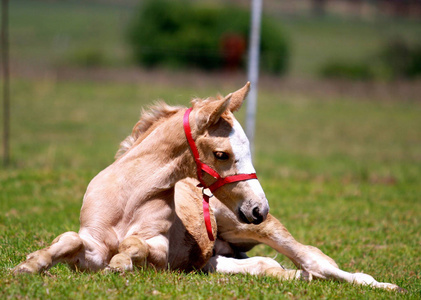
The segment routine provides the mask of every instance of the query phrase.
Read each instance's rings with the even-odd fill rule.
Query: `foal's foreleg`
[[[258,230],[251,229],[256,239],[257,240],[270,246],[279,252],[285,255],[292,260],[297,267],[306,271],[317,278],[324,279],[334,279],[340,281],[344,281],[355,284],[365,285],[369,285],[376,288],[382,288],[392,290],[397,290],[401,291],[402,289],[396,285],[389,283],[384,283],[376,281],[372,276],[362,273],[351,273],[341,270],[337,265],[334,260],[315,247],[302,244],[296,241],[282,224],[273,216],[269,216],[267,220],[261,224]]]
[[[394,284],[390,283],[379,282],[370,275],[363,273],[352,273],[341,270],[331,258],[326,255],[316,247],[299,244],[296,248],[297,254],[294,260],[297,265],[299,264],[302,268],[317,277],[323,279],[331,279],[348,282],[353,284],[362,285],[368,285],[372,287],[399,291],[401,292],[405,290]]]
[[[149,252],[149,247],[147,243],[143,239],[136,235],[132,235],[123,240],[120,244],[118,248],[118,253],[113,256],[109,264],[109,268],[113,270],[122,271],[132,271],[134,266],[141,267],[145,266]]]
[[[348,282],[353,284],[370,286],[374,288],[380,288],[390,290],[395,290],[401,292],[405,290],[394,284],[390,283],[379,282],[370,275],[363,273],[351,273],[340,269],[337,265],[332,263],[332,259],[326,255],[316,247],[299,244],[300,246],[296,248],[297,253],[301,253],[295,258],[295,264],[300,264],[302,268],[313,274],[316,277],[323,279],[331,279]]]
[[[72,266],[76,265],[78,255],[84,247],[83,241],[77,233],[73,232],[67,232],[55,238],[50,246],[32,253],[28,255],[25,261],[21,263],[13,269],[13,273],[39,273],[48,269],[60,262],[65,262]]]

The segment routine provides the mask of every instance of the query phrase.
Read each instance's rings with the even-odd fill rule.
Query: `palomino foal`
[[[356,284],[367,285],[377,288],[402,291],[397,285],[376,281],[372,276],[361,273],[350,273],[339,269],[334,260],[315,247],[299,243],[277,219],[269,214],[266,220],[257,225],[249,223],[259,223],[257,219],[247,219],[231,206],[227,206],[225,197],[220,201],[216,196],[210,199],[211,208],[210,217],[214,235],[217,227],[217,240],[212,242],[208,237],[203,219],[203,213],[201,201],[203,196],[197,180],[192,178],[187,178],[175,184],[175,219],[170,229],[169,240],[169,252],[168,263],[170,268],[186,271],[196,270],[200,269],[211,272],[234,273],[243,273],[275,276],[281,279],[299,279],[310,280],[314,278],[344,281]],[[137,141],[142,139],[144,134],[148,134],[150,123],[154,123],[160,115],[167,115],[169,110],[165,106],[157,107],[154,114],[143,114],[142,118],[133,130],[131,136],[121,143],[120,148],[116,155],[117,159],[130,150]],[[266,257],[255,257],[247,258],[246,252],[261,242],[268,245],[292,260],[299,270],[285,270],[276,260]],[[248,143],[243,134],[235,136],[231,133],[230,138],[233,149],[238,148],[237,153],[244,153],[241,157],[249,157]],[[236,171],[244,173],[255,172],[248,160],[239,159]],[[238,98],[243,99],[249,90],[247,86],[234,93],[232,99]],[[243,132],[240,126],[234,123],[233,129]],[[222,164],[224,160],[217,159],[215,163]],[[222,158],[223,154],[216,152],[216,156]],[[222,196],[229,197],[236,193],[230,193]],[[230,107],[233,112],[238,107]],[[223,152],[220,146],[214,146]],[[251,180],[243,183],[251,183]]]
[[[80,232],[67,232],[57,237],[50,246],[28,255],[26,260],[14,268],[15,272],[37,273],[47,269],[60,262],[65,262],[75,269],[96,271],[106,268],[125,270],[133,270],[133,265],[142,266],[149,263],[159,270],[168,267],[170,229],[176,220],[174,197],[174,185],[185,177],[196,177],[198,159],[222,178],[236,177],[239,173],[254,173],[247,139],[241,127],[231,112],[238,110],[242,103],[248,89],[248,83],[246,87],[222,99],[195,100],[189,116],[184,107],[170,107],[162,103],[151,110],[136,124],[133,133],[141,127],[143,134],[129,137],[130,147],[112,164],[100,173],[90,182],[83,200],[80,216]],[[240,181],[230,182],[215,189],[215,195],[243,222],[258,224],[266,219],[269,209],[267,200],[257,179],[249,177]],[[191,146],[187,141],[183,118],[190,128],[189,132],[196,147],[197,155],[193,157]],[[202,185],[211,186],[216,180],[208,174],[201,175]],[[212,235],[216,236],[216,227],[213,221]],[[213,252],[208,251],[206,262]]]

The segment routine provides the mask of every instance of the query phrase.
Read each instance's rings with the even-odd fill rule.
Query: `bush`
[[[129,29],[129,39],[136,62],[147,67],[163,66],[182,67],[195,67],[208,70],[235,67],[246,68],[246,52],[248,43],[250,20],[250,13],[238,7],[206,6],[184,1],[150,0],[144,1],[134,16]],[[262,69],[275,74],[282,74],[287,68],[288,50],[285,36],[280,30],[280,26],[265,16],[262,21],[261,52],[261,63]]]
[[[401,39],[393,39],[387,43],[381,55],[382,62],[390,69],[393,77],[408,78],[413,78],[421,75],[421,44],[410,44]]]
[[[369,64],[357,63],[348,62],[342,61],[334,61],[329,63],[328,63],[322,68],[321,73],[322,76],[328,78],[338,78],[358,80],[367,80],[373,78],[373,74]]]
[[[104,54],[102,50],[95,48],[81,48],[68,55],[67,61],[71,64],[84,67],[95,67],[102,66],[106,63],[106,59]]]
[[[394,39],[385,43],[382,50],[374,57],[361,62],[337,61],[330,62],[321,68],[321,76],[331,78],[343,78],[356,80],[379,79],[383,80],[388,79],[404,78],[409,79],[414,78],[421,75],[421,44],[410,44],[400,39]]]

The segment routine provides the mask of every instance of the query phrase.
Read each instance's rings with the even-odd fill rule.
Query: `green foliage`
[[[261,27],[261,56],[260,61],[261,69],[274,74],[282,74],[286,72],[288,68],[288,63],[290,55],[289,44],[288,40],[285,33],[280,29],[280,25],[272,19],[268,17],[263,17]]]
[[[333,61],[329,62],[322,67],[320,72],[323,77],[332,78],[341,78],[357,80],[386,79],[395,79],[399,78],[410,79],[421,76],[421,43],[410,43],[402,39],[392,39],[385,43],[377,55],[371,59],[365,59],[357,62],[345,61]]]
[[[328,78],[342,78],[358,80],[363,80],[372,79],[373,75],[369,65],[361,63],[354,63],[347,61],[333,61],[328,63],[322,68],[321,73],[322,76]]]
[[[385,42],[396,36],[399,36],[410,44],[419,43],[421,34],[421,22],[415,20],[375,18],[369,20],[328,16],[321,18],[313,18],[308,16],[304,16],[291,18],[286,17],[280,12],[273,11],[282,21],[283,28],[287,31],[291,47],[291,54],[289,64],[289,73],[295,76],[311,75],[315,76],[319,75],[322,68],[333,60],[338,61],[342,63],[353,62],[360,64],[375,62],[385,46]],[[376,75],[385,71],[376,63],[373,70]]]
[[[413,78],[421,75],[421,43],[415,43],[411,44],[404,40],[399,38],[388,41],[382,52],[381,57],[382,61],[389,69],[393,77],[409,78]]]
[[[222,40],[229,35],[234,35],[241,38],[244,42],[243,55],[241,59],[241,66],[245,68],[245,57],[247,42],[249,36],[250,16],[248,11],[238,7],[196,4],[186,1],[153,0],[143,2],[133,19],[129,31],[129,39],[135,58],[138,63],[148,67],[152,67],[160,65],[180,67],[193,67],[207,69],[220,69],[224,67],[224,51],[222,47]],[[276,74],[282,74],[287,70],[288,48],[286,38],[278,23],[268,17],[264,17],[262,23],[261,50],[261,64],[263,70]]]
[[[96,48],[80,48],[82,49],[77,49],[75,52],[68,56],[67,60],[70,64],[79,66],[84,67],[95,67],[104,66],[106,63],[106,59],[103,52],[100,49]]]

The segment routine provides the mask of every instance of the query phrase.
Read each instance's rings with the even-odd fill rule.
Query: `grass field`
[[[212,80],[191,84],[179,74],[174,74],[181,86],[154,78],[155,73],[145,82],[126,81],[122,79],[105,81],[79,80],[64,81],[57,77],[42,75],[22,78],[12,67],[12,163],[7,169],[0,166],[0,299],[127,299],[131,298],[182,299],[320,299],[419,299],[421,295],[421,117],[421,103],[418,97],[380,93],[375,98],[362,93],[345,96],[341,93],[315,93],[310,89],[281,90],[272,84],[264,85],[260,88],[257,122],[255,166],[270,203],[271,213],[280,219],[300,242],[316,246],[329,255],[346,271],[371,273],[377,280],[395,283],[408,290],[406,295],[335,282],[280,282],[273,278],[233,275],[144,271],[122,274],[101,274],[75,273],[60,264],[41,276],[15,276],[9,271],[29,253],[46,246],[61,232],[78,230],[81,201],[87,185],[96,174],[112,162],[119,143],[130,133],[142,107],[161,97],[170,103],[188,105],[189,98],[230,92],[240,87],[231,83]],[[100,52],[102,66],[123,68],[130,63],[129,51],[125,44],[124,31],[132,10],[130,4],[102,4],[83,1],[40,1],[17,0],[11,1],[11,53],[13,65],[32,70],[42,70],[65,66],[78,66],[81,55]],[[419,40],[421,27],[419,22],[388,20],[368,22],[342,21],[332,18],[323,19],[283,18],[282,22],[292,41],[291,74],[295,76],[315,76],[321,64],[332,58],[359,59],[374,52],[384,39],[393,34],[402,35],[411,40]],[[287,259],[266,246],[257,246],[250,255],[268,255],[288,267],[293,267]],[[244,121],[244,112],[239,112],[238,118]]]
[[[259,107],[255,165],[271,205],[271,212],[281,220],[299,241],[316,246],[335,259],[347,271],[364,271],[383,281],[394,282],[410,291],[404,295],[334,282],[279,282],[273,279],[248,276],[207,275],[144,271],[120,275],[109,275],[73,273],[63,266],[54,267],[47,276],[13,276],[9,270],[24,259],[25,255],[46,245],[61,232],[78,229],[78,217],[83,194],[90,179],[111,162],[118,144],[130,131],[137,119],[140,107],[158,98],[168,99],[170,103],[187,104],[191,95],[204,96],[216,93],[219,87],[183,88],[169,85],[164,89],[158,85],[112,83],[37,81],[15,80],[11,90],[14,97],[12,124],[12,167],[0,170],[0,254],[0,298],[140,298],[145,297],[168,298],[309,298],[419,298],[421,290],[420,230],[421,208],[421,138],[421,103],[402,99],[398,101],[369,101],[365,99],[317,98],[304,92],[284,94],[262,89]],[[252,251],[252,255],[267,255],[275,257],[276,253],[268,247],[259,246]],[[280,255],[275,258],[289,268],[293,265]],[[230,89],[219,91],[227,94]]]

